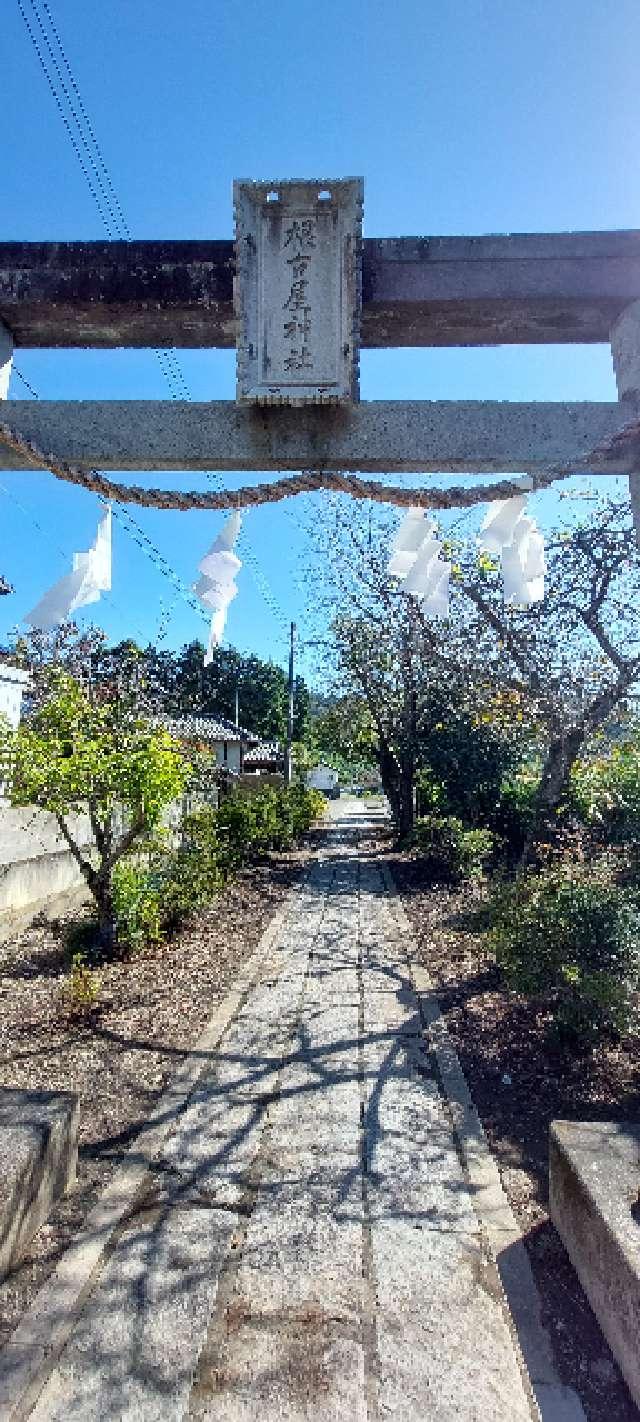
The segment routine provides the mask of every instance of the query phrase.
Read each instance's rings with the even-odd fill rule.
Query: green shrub
[[[319,790],[308,788],[301,784],[295,784],[290,788],[289,793],[294,821],[294,829],[297,836],[307,831],[315,820],[323,818],[326,813],[326,799]]]
[[[535,800],[540,778],[539,768],[529,765],[521,768],[504,779],[491,823],[514,855],[520,854],[524,846],[527,835],[533,823]]]
[[[640,745],[634,739],[613,747],[604,755],[581,759],[572,769],[569,796],[570,805],[583,821],[601,838],[612,843],[636,842],[640,834]]]
[[[237,788],[224,798],[217,813],[221,859],[227,871],[231,872],[243,864],[249,858],[273,848],[279,839],[278,797],[281,792],[270,786],[266,786],[257,793],[245,794]]]
[[[491,938],[498,963],[503,967],[509,984],[520,993],[546,996],[556,1032],[577,1046],[591,1047],[600,1034],[617,1034],[630,1027],[634,998],[640,983],[640,907],[637,897],[628,890],[587,877],[572,867],[571,876],[557,867],[538,874],[531,873],[498,892],[493,902]]]
[[[156,878],[148,868],[130,859],[124,859],[117,864],[113,873],[113,906],[117,947],[131,953],[163,939],[161,897]]]
[[[255,824],[254,843],[257,851],[265,852],[271,849],[285,850],[289,848],[294,838],[293,821],[287,791],[279,788],[266,787],[259,796],[254,797]]]
[[[253,855],[266,852],[271,849],[287,850],[321,813],[324,806],[323,797],[297,784],[287,788],[267,786],[249,795],[243,793],[241,789],[235,790],[223,800],[217,813],[221,859],[230,871],[238,867]]]
[[[315,819],[320,818],[326,811],[326,802],[324,796],[318,791],[306,788],[301,784],[294,784],[279,792],[277,817],[279,838],[274,847],[285,849],[290,847],[308,829]]]
[[[87,966],[85,953],[77,952],[73,954],[69,976],[62,986],[60,993],[60,1003],[63,1013],[73,1018],[89,1016],[95,1006],[100,993],[102,982],[101,977]]]
[[[433,814],[443,813],[447,805],[447,795],[442,782],[437,779],[430,767],[423,767],[416,775],[417,812],[420,817],[427,817]]]
[[[495,847],[495,838],[491,831],[484,829],[466,830],[461,820],[454,816],[445,817],[430,815],[418,820],[415,829],[414,840],[425,862],[425,867],[433,879],[456,882],[468,877],[476,877],[481,874]]]
[[[319,814],[323,800],[317,793],[296,785],[288,789],[265,786],[250,795],[236,789],[224,799],[218,810],[205,806],[187,816],[182,823],[182,843],[178,848],[168,849],[162,839],[147,847],[148,862],[145,867],[138,861],[124,860],[114,870],[114,905],[119,946],[130,952],[162,939],[164,930],[174,928],[214,900],[226,878],[253,857],[270,849],[287,849]]]
[[[466,705],[453,687],[445,687],[431,703],[431,715],[420,735],[420,755],[426,768],[419,776],[419,813],[433,813],[460,818],[466,826],[493,826],[493,816],[502,784],[521,758],[528,738],[522,714],[509,693],[489,698],[483,707]]]
[[[483,827],[464,831],[462,838],[461,851],[461,870],[463,877],[480,877],[484,872],[496,848],[496,835],[490,830]]]
[[[182,845],[167,854],[160,868],[158,883],[163,923],[174,928],[196,911],[205,907],[216,897],[224,881],[216,810],[205,806],[187,816],[182,825]]]

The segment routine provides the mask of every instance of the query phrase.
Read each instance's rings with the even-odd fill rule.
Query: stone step
[[[0,1281],[22,1261],[33,1237],[47,1217],[54,1203],[73,1183],[76,1171],[79,1099],[72,1093],[2,1087],[0,1091],[0,1157],[2,1164],[0,1175]]]
[[[549,1214],[560,1236],[636,1405],[640,1405],[640,1123],[553,1121],[550,1134]]]

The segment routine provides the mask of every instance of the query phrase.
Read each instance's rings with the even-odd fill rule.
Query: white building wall
[[[239,742],[233,741],[224,742],[222,741],[216,741],[211,745],[216,755],[218,765],[227,769],[233,772],[240,772],[241,768],[241,746]],[[226,759],[225,756],[225,744],[226,746]]]
[[[29,679],[28,674],[22,670],[9,664],[0,663],[0,715],[6,718],[14,729],[18,726],[21,712],[22,695]]]

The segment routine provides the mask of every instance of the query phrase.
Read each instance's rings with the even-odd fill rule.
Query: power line
[[[43,8],[47,16],[54,39],[57,45],[72,88],[74,92],[86,131],[89,135],[99,163],[102,169],[106,183],[111,194],[115,210],[120,220],[125,236],[129,235],[128,226],[117,195],[114,188],[94,130],[92,124],[84,106],[82,98],[50,9],[46,0],[42,0]]]
[[[109,172],[50,9],[45,0],[42,4],[80,112],[80,118],[70,94],[35,0],[31,0],[32,11],[79,137],[80,143],[93,170],[100,193],[99,197],[75,137],[41,45],[21,0],[17,0],[17,5],[91,194],[109,236],[122,236],[130,241],[131,233],[125,218]],[[122,505],[116,505],[114,512],[132,538],[151,558],[155,565],[170,581],[190,608],[206,621],[204,610],[137,522]],[[180,398],[177,388],[180,384],[187,389],[174,352],[158,349],[155,353],[173,398]],[[39,399],[38,392],[14,365],[14,372],[33,397]]]
[[[11,374],[16,376],[31,394],[33,398],[38,399],[39,397],[37,392],[16,366],[12,363]]]
[[[31,0],[31,7],[45,48],[57,80],[57,87],[33,27],[30,23],[21,0],[17,0],[19,9],[86,180],[108,235],[131,240],[132,234],[121,205],[103,153],[85,106],[60,35],[47,0],[40,0],[50,28],[48,33],[36,0]],[[170,349],[155,349],[155,355],[163,375],[169,387],[172,399],[191,398],[175,352]],[[60,96],[61,91],[86,159],[93,173],[91,178],[82,154],[79,150]],[[60,64],[67,74],[67,85]]]
[[[175,589],[190,608],[198,614],[202,621],[208,624],[209,619],[202,605],[150,539],[146,533],[132,516],[124,505],[116,503],[113,508],[114,515],[124,526],[134,542],[145,551],[158,570],[170,581]]]
[[[153,564],[171,583],[180,596],[192,610],[197,612],[202,621],[208,623],[208,617],[199,601],[182,581],[179,576],[157,548],[153,542],[124,505],[114,500],[110,501],[98,496],[103,504],[111,503],[114,516],[123,526],[130,537],[148,556]],[[13,365],[12,374],[16,373],[30,391],[33,398],[37,400],[41,397],[36,390]],[[45,533],[37,522],[17,501],[13,500],[26,516],[30,517],[39,531]],[[4,492],[13,497],[5,487]]]
[[[9,501],[13,503],[46,541],[51,547],[51,535],[43,527],[37,519],[4,484],[0,481],[0,491],[6,495]],[[118,614],[126,621],[126,617],[124,611],[115,600],[111,593],[106,593],[106,599]],[[55,545],[61,557],[68,563],[69,555],[67,550],[61,548],[59,544]],[[145,635],[138,626],[138,632],[144,640]]]
[[[109,224],[108,219],[105,215],[101,202],[85,163],[52,77],[36,35],[21,0],[15,0],[43,72],[47,83],[90,192],[95,202],[104,225],[109,232]]]
[[[22,0],[15,0],[84,177],[108,236],[131,240],[132,234],[123,212],[112,178],[89,117],[49,5],[43,0],[42,5],[50,26],[49,34],[36,0],[29,0],[40,36],[40,41],[30,20]],[[155,354],[173,399],[189,398],[187,386],[174,351],[156,349]],[[63,68],[68,78],[68,85],[63,74]]]
[[[42,45],[28,17],[23,0],[15,0],[85,179],[108,235],[131,240],[132,235],[115,188],[109,169],[84,103],[79,86],[47,0],[29,0],[42,41]],[[169,388],[171,399],[193,398],[174,349],[155,349],[155,356]],[[202,607],[191,595],[145,533],[127,511],[126,517],[130,522],[128,530],[135,541],[145,546],[191,607],[204,616]],[[261,595],[278,623],[288,631],[289,621],[277,602],[245,534],[243,538],[243,550]],[[220,478],[207,471],[206,477],[215,488],[220,487]],[[49,33],[37,4],[40,3],[49,26]],[[19,377],[34,396],[33,390],[19,373]],[[78,135],[79,147],[68,114]],[[43,51],[43,45],[49,58],[49,65]],[[55,80],[50,67],[55,71]]]
[[[100,159],[100,165],[96,163],[84,129],[76,111],[53,48],[37,6],[36,0],[31,0],[32,9],[45,46],[69,111],[74,122],[83,148],[94,175],[94,181],[100,191],[100,196],[110,220],[106,225],[110,235],[116,234],[127,236],[126,224],[120,223],[111,199],[108,188],[105,184],[102,174],[106,169],[104,161]],[[107,176],[107,183],[112,188]]]

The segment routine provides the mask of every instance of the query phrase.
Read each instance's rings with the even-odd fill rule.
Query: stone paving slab
[[[308,1156],[282,1166],[281,1161],[266,1168],[259,1201],[247,1229],[230,1313],[238,1309],[248,1318],[261,1319],[264,1325],[271,1318],[311,1316],[319,1329],[325,1321],[349,1320],[357,1329],[362,1307],[362,1240],[363,1207],[357,1161],[327,1172],[317,1157]]]
[[[362,1163],[359,1136],[361,1089],[358,1072],[359,992],[357,977],[357,898],[350,885],[338,914],[329,897],[321,928],[314,943],[293,1051],[283,1068],[278,1095],[270,1107],[256,1203],[248,1223],[240,1257],[223,1309],[213,1324],[194,1387],[192,1416],[200,1418],[253,1418],[322,1419],[365,1418],[365,1364],[362,1337],[363,1290],[363,1222]],[[338,943],[339,988],[333,983],[331,946]],[[331,894],[337,878],[329,866],[320,882]]]
[[[364,1422],[371,1422],[367,1407],[364,1351],[358,1339],[347,1338],[331,1322],[320,1332],[314,1318],[289,1316],[280,1323],[277,1340],[272,1329],[265,1329],[263,1320],[235,1315],[230,1325],[228,1334],[213,1353],[204,1355],[193,1390],[189,1418],[194,1422],[266,1422],[267,1418],[279,1422]]]
[[[376,1330],[379,1371],[378,1398],[381,1418],[428,1420],[434,1422],[531,1422],[532,1414],[509,1333],[501,1287],[494,1266],[481,1247],[478,1230],[452,1234],[421,1227],[411,1220],[385,1220],[373,1224],[371,1250],[376,1283]]]
[[[220,1269],[229,1248],[236,1218],[225,1210],[168,1208],[153,1212],[148,1220],[133,1220],[116,1245],[60,1363],[31,1415],[35,1422],[104,1422],[108,1419],[135,1418],[137,1422],[177,1422],[184,1416],[202,1338],[215,1301]]]

